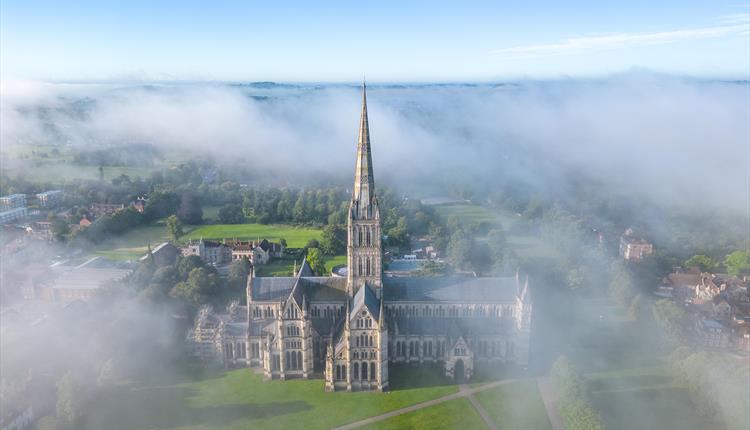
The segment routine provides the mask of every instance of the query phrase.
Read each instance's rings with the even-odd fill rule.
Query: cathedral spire
[[[362,92],[362,106],[359,129],[356,164],[353,195],[353,199],[359,202],[360,208],[364,208],[370,205],[374,192],[374,177],[372,167],[372,161],[367,107],[366,90],[366,85],[363,81]]]

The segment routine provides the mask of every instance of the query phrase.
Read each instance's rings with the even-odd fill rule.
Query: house
[[[631,227],[621,235],[620,240],[619,253],[622,258],[629,261],[638,261],[643,259],[644,257],[653,253],[653,245],[645,240],[645,239],[636,235]]]
[[[191,241],[183,247],[182,246],[181,252],[183,256],[195,255],[200,257],[205,263],[216,266],[228,263],[232,260],[232,248],[220,242],[212,241],[207,241],[202,239],[198,241]]]
[[[278,243],[271,242],[266,239],[255,241],[245,241],[224,239],[222,243],[228,246],[232,249],[232,260],[238,260],[246,257],[252,264],[267,264],[271,258],[279,258],[283,256],[284,247]]]
[[[92,203],[89,210],[94,216],[96,218],[107,215],[111,215],[115,213],[125,209],[125,204],[95,203]]]
[[[131,205],[134,209],[140,213],[142,213],[145,211],[146,203],[146,199],[142,197],[138,197]]]
[[[78,222],[79,226],[83,227],[87,227],[91,225],[92,223],[88,218],[84,217]]]
[[[173,264],[176,260],[177,256],[181,254],[180,249],[168,242],[163,242],[151,250],[150,254],[153,258],[156,266],[161,267]],[[143,261],[150,257],[148,253],[139,259],[139,261]]]
[[[704,318],[699,318],[696,322],[696,340],[699,345],[706,348],[716,349],[721,348],[727,348],[730,344],[730,333],[729,329],[717,321],[712,319]]]

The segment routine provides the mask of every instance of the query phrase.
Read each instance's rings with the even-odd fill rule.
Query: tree
[[[70,425],[74,425],[82,414],[82,389],[78,381],[72,372],[68,371],[59,379],[56,385],[57,389],[57,399],[56,410],[58,419]]]
[[[347,232],[345,227],[340,224],[329,224],[324,228],[320,245],[323,252],[328,255],[336,255],[344,253],[346,250]]]
[[[204,262],[199,256],[195,255],[191,255],[179,259],[176,266],[177,270],[178,278],[181,280],[186,280],[192,270],[196,268],[204,268],[206,267]]]
[[[240,292],[245,285],[252,266],[246,257],[232,262],[229,269],[228,280],[230,287]]]
[[[177,297],[182,299],[190,305],[196,307],[206,303],[219,292],[219,280],[217,275],[204,268],[196,268],[191,270],[187,280],[177,283],[170,293],[173,297]]]
[[[501,266],[506,252],[507,244],[505,233],[501,228],[494,228],[488,234],[488,241],[487,241],[490,251],[490,256],[496,266]]]
[[[663,299],[655,302],[652,308],[653,316],[669,343],[675,346],[685,343],[687,339],[687,331],[689,327],[689,318],[687,312],[673,301],[669,299]]]
[[[749,271],[750,271],[750,250],[741,251],[739,250],[728,254],[724,260],[724,264],[727,270],[727,273],[733,276],[738,276]]]
[[[237,204],[229,204],[224,206],[219,210],[218,217],[220,223],[227,224],[241,224],[245,222],[245,216],[241,206]]]
[[[630,275],[624,265],[620,263],[615,265],[612,281],[610,282],[609,293],[620,305],[625,306],[631,302],[635,294]]]
[[[177,194],[168,192],[154,191],[149,196],[144,210],[144,214],[148,220],[156,220],[174,214],[180,206],[180,199]]]
[[[196,225],[198,224],[202,224],[203,220],[202,218],[203,214],[202,208],[199,202],[192,193],[187,192],[182,194],[179,208],[177,210],[176,215],[183,223]]]
[[[712,271],[716,264],[713,259],[705,255],[699,254],[701,255],[695,255],[688,259],[684,263],[686,267],[698,267],[701,271],[706,272]]]
[[[317,274],[323,276],[327,274],[327,270],[325,266],[325,262],[322,254],[319,248],[308,248],[306,259],[311,268],[313,272]]]
[[[448,258],[455,268],[459,270],[471,270],[471,256],[473,245],[473,241],[468,235],[461,230],[459,230],[451,236],[451,239],[448,245]]]
[[[304,249],[307,250],[311,248],[320,248],[320,241],[316,239],[309,239],[307,243],[305,244]]]
[[[184,234],[183,229],[182,223],[176,215],[172,215],[167,218],[166,222],[167,228],[171,237],[174,242],[177,242],[182,235]]]
[[[57,240],[61,239],[70,232],[69,226],[67,222],[63,219],[55,216],[51,220],[50,231]]]

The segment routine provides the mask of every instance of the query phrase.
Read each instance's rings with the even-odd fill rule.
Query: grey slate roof
[[[257,277],[252,280],[252,287],[251,296],[253,301],[268,301],[284,299],[288,297],[293,287],[296,278],[292,277]]]
[[[362,306],[364,305],[368,310],[377,323],[380,321],[380,302],[375,295],[375,294],[369,286],[365,284],[357,291],[353,298],[349,317],[351,321]]]
[[[435,302],[483,303],[492,302],[514,302],[518,292],[518,288],[515,277],[468,277],[452,276],[450,277],[432,277],[428,278],[408,277],[387,277],[383,278],[384,286],[384,297],[387,302],[400,301]]]

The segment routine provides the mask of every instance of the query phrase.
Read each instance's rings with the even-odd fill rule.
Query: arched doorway
[[[454,365],[454,379],[456,383],[460,384],[465,382],[465,378],[464,365],[463,361],[461,359],[457,359]]]

